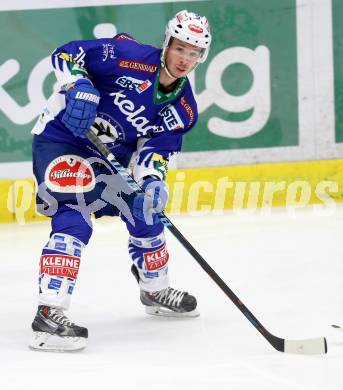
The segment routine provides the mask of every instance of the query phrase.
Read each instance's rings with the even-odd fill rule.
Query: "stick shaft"
[[[258,320],[221,278],[199,253],[181,233],[164,213],[158,213],[159,217],[161,221],[188,252],[198,263],[203,269],[229,298],[251,323],[267,340],[273,347],[280,351],[284,351],[284,339],[282,339],[272,335]],[[136,193],[142,193],[144,192],[137,183],[117,161],[106,145],[104,145],[96,135],[90,130],[87,135],[89,139],[111,164],[118,173]]]

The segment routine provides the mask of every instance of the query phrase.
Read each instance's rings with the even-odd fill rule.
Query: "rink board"
[[[175,215],[182,213],[214,213],[218,214],[228,209],[256,208],[282,206],[287,206],[300,208],[310,204],[321,204],[325,207],[330,207],[336,202],[343,202],[343,160],[324,160],[320,161],[264,164],[225,167],[215,167],[171,170],[168,175],[168,181],[170,193],[169,203],[166,212]],[[16,222],[21,223],[45,219],[36,210],[34,198],[35,194],[35,185],[33,179],[24,179],[20,180],[0,180],[0,223]]]

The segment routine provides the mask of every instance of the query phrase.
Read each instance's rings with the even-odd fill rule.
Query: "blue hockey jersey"
[[[193,127],[197,120],[197,107],[188,78],[180,79],[172,94],[165,94],[158,90],[161,50],[138,42],[127,34],[121,33],[110,39],[104,39],[73,41],[55,50],[52,56],[52,63],[60,89],[50,97],[32,132],[55,141],[73,144],[83,148],[89,147],[89,141],[75,137],[63,124],[61,120],[65,110],[65,90],[78,79],[84,77],[89,78],[100,93],[100,100],[95,126],[99,137],[110,149],[115,156],[119,157],[136,152],[136,157],[133,170],[136,181],[152,173],[163,179],[165,172],[161,167],[166,165],[171,155],[181,150],[183,135]]]

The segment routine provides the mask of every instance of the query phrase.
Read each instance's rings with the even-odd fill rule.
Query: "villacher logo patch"
[[[75,155],[63,155],[53,160],[46,169],[45,176],[45,182],[48,188],[54,192],[69,193],[79,193],[91,191],[95,186],[95,175],[91,166],[87,160]]]

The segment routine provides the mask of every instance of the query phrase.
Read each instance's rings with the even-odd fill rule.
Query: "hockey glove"
[[[165,182],[153,177],[149,177],[143,182],[142,189],[146,192],[143,194],[138,194],[135,198],[133,204],[133,208],[132,212],[135,217],[149,225],[157,224],[159,221],[157,214],[163,212],[166,206],[168,199],[168,190],[167,186]]]
[[[96,111],[100,99],[100,95],[97,89],[93,87],[93,85],[91,81],[87,79],[80,79],[75,82],[75,86],[67,91],[66,96],[66,109],[61,121],[73,134],[76,137],[86,138],[86,134],[91,125],[93,124],[96,117]]]

